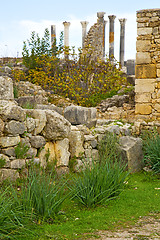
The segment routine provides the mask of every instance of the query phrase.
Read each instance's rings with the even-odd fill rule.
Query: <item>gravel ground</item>
[[[97,234],[100,238],[99,237],[98,239],[105,240],[121,240],[125,239],[134,240],[148,240],[152,239],[156,240],[160,239],[160,214],[156,214],[156,215],[149,216],[141,218],[139,220],[136,224],[135,226],[123,229],[117,230],[116,232],[108,231],[102,231],[96,232],[96,236]],[[97,239],[98,238],[96,238],[92,238],[89,240]]]

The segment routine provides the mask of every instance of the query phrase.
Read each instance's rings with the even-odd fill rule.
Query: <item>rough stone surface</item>
[[[15,181],[18,177],[19,179],[19,174],[16,170],[10,169],[0,169],[0,181],[5,181],[3,180],[10,179],[11,181]]]
[[[8,77],[4,77],[0,76],[0,99],[5,100],[12,100],[14,99],[13,88],[13,84],[12,79]]]
[[[28,117],[27,116],[26,123],[27,131],[30,133],[31,132],[35,129],[36,125],[36,122],[34,118]]]
[[[14,137],[0,137],[0,146],[4,148],[6,147],[10,147],[15,146],[20,142],[20,137],[18,136]]]
[[[141,170],[143,166],[143,160],[142,162],[143,156],[142,145],[142,141],[140,138],[136,138],[128,136],[124,136],[119,139],[120,147],[120,148],[122,152],[122,157],[124,161],[128,164],[128,168],[131,173],[136,172]]]
[[[46,142],[44,137],[42,136],[32,136],[30,139],[31,146],[35,148],[40,148],[44,146]]]
[[[83,137],[81,132],[77,130],[73,130],[73,128],[71,128],[71,131],[69,137],[69,149],[71,154],[71,158],[75,156],[78,157],[83,153],[84,153],[83,142]]]
[[[66,138],[60,141],[56,141],[55,144],[55,154],[57,162],[57,166],[68,166],[69,162],[70,153],[69,152],[69,140]]]
[[[46,104],[41,105],[43,104],[37,104],[36,107],[36,109],[47,110],[52,110],[57,112],[62,115],[63,115],[63,108],[55,106],[54,104],[44,105]]]
[[[11,169],[20,169],[24,167],[25,165],[25,160],[23,159],[16,159],[12,161],[11,162]]]
[[[2,149],[2,153],[10,157],[12,157],[10,156],[14,157],[16,156],[15,152],[15,148],[13,147],[8,147],[10,148],[6,148]]]
[[[5,127],[5,132],[14,136],[21,134],[20,135],[22,134],[27,130],[25,124],[23,122],[19,122],[14,120],[12,120],[6,124]]]
[[[96,125],[96,115],[97,111],[96,108],[89,108],[78,106],[73,106],[73,105],[65,108],[64,112],[64,116],[71,124],[76,125],[84,124],[89,127],[92,127]]]
[[[46,115],[45,111],[37,109],[25,109],[25,111],[28,117],[29,116],[31,119],[32,117],[35,121],[35,128],[33,132],[34,135],[37,135],[41,133],[44,128],[46,124],[47,118],[46,120]],[[33,121],[32,122],[34,125]]]
[[[2,135],[4,128],[4,123],[2,119],[0,119],[0,137]]]
[[[46,125],[43,131],[43,136],[49,140],[53,141],[63,139],[67,137],[68,137],[70,131],[71,125],[65,118],[56,112],[54,111],[49,110],[45,110],[47,120]]]
[[[20,107],[11,102],[7,102],[7,104],[6,105],[2,107],[0,105],[0,115],[3,120],[7,120],[7,119],[20,121],[23,122],[25,120],[26,116],[24,109],[23,109]]]

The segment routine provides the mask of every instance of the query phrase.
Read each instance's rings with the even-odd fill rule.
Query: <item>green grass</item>
[[[117,199],[108,202],[106,206],[100,206],[96,208],[92,209],[85,208],[79,206],[71,200],[67,200],[63,203],[62,208],[54,222],[51,224],[44,223],[43,225],[37,224],[31,232],[35,234],[34,238],[27,237],[26,239],[42,240],[53,239],[70,239],[68,240],[77,239],[87,239],[92,236],[97,237],[96,232],[99,230],[115,230],[118,228],[127,227],[135,223],[138,219],[138,218],[149,214],[160,213],[160,190],[154,188],[160,188],[160,180],[155,176],[150,173],[137,173],[139,174],[134,174],[129,177],[128,182],[125,189]]]

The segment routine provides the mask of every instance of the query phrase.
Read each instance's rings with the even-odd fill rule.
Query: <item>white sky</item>
[[[10,0],[6,1],[2,1],[0,10],[0,57],[13,56],[21,56],[23,41],[29,39],[32,31],[36,31],[42,37],[45,28],[50,29],[51,24],[57,25],[56,26],[57,39],[59,40],[59,33],[64,30],[63,23],[65,21],[71,22],[69,33],[69,38],[70,46],[81,47],[82,41],[82,29],[80,21],[88,21],[89,23],[87,30],[97,21],[97,12],[102,11],[106,12],[104,19],[108,21],[108,15],[116,15],[115,24],[115,56],[118,61],[119,59],[119,49],[120,27],[119,18],[126,18],[127,20],[126,24],[125,45],[125,60],[135,58],[136,50],[136,34],[137,30],[136,17],[136,11],[138,10],[152,8],[160,8],[160,0],[118,0],[83,0],[79,1],[71,0],[60,0],[62,1],[48,0],[43,1],[41,0]],[[108,37],[109,39],[109,22],[106,24],[106,54],[108,54],[109,48]]]

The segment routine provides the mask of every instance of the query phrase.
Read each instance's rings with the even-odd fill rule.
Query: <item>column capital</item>
[[[121,18],[119,19],[120,25],[125,25],[125,24],[127,20],[126,18]]]
[[[88,21],[82,21],[80,22],[82,26],[82,28],[86,28],[89,23]]]
[[[97,22],[99,23],[103,23],[104,21],[104,16],[105,12],[97,12],[97,18],[98,16]]]
[[[115,15],[110,15],[108,16],[109,20],[114,22],[114,21],[116,17]]]
[[[63,21],[63,25],[66,27],[69,27],[71,23],[66,21],[64,23]]]

